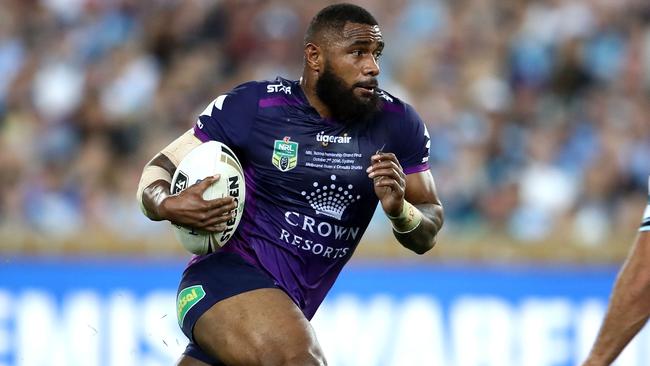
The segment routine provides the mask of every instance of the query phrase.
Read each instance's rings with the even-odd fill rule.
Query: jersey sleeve
[[[648,202],[644,212],[641,224],[639,231],[643,232],[646,231],[650,231],[650,178],[649,176],[648,189]]]
[[[410,174],[425,171],[429,169],[429,160],[430,140],[428,131],[424,123],[412,107],[404,102],[405,112],[404,119],[400,125],[399,131],[394,131],[395,136],[402,136],[401,142],[395,152],[403,169],[405,174]]]
[[[194,127],[194,134],[202,141],[217,140],[235,149],[239,148],[246,140],[256,116],[258,107],[258,96],[257,87],[258,83],[254,82],[249,82],[239,86],[227,93],[219,96],[208,105],[199,116]]]

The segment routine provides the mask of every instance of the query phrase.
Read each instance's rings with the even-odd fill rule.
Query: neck
[[[316,93],[316,80],[305,73],[303,75],[300,79],[300,86],[307,99],[309,103],[319,114],[323,118],[332,118],[331,113],[329,109],[319,98]]]

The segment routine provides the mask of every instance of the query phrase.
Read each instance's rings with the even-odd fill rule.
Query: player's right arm
[[[236,205],[232,197],[227,197],[210,200],[204,200],[202,194],[211,184],[218,180],[218,176],[209,177],[173,196],[170,187],[173,174],[180,161],[195,147],[203,142],[194,136],[193,130],[189,130],[166,147],[144,166],[137,193],[137,198],[143,213],[152,220],[167,220],[175,224],[187,226],[208,231],[223,231],[225,227],[225,222],[229,220]]]
[[[225,222],[229,221],[236,206],[233,197],[228,197],[211,200],[203,200],[202,193],[219,177],[210,177],[174,195],[169,192],[173,174],[180,162],[194,147],[211,140],[219,141],[234,149],[244,145],[248,139],[248,133],[257,113],[259,83],[250,82],[238,86],[227,93],[219,96],[208,105],[198,117],[195,126],[166,147],[145,166],[138,189],[137,199],[144,214],[152,220],[168,220],[175,224],[186,226],[213,232],[225,230]]]
[[[617,277],[612,293],[605,318],[601,327],[594,345],[583,366],[605,366],[611,364],[634,337],[643,327],[650,315],[650,202],[645,210],[643,222],[638,235],[624,264]]]

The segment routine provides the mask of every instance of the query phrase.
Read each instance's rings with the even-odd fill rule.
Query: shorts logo
[[[286,136],[283,140],[275,140],[274,145],[274,149],[273,153],[272,160],[273,165],[281,171],[285,172],[294,168],[297,166],[298,158],[298,147],[300,145],[296,142],[291,142],[290,137]]]
[[[201,285],[195,285],[184,289],[179,292],[177,300],[177,316],[179,325],[182,327],[183,321],[188,311],[202,299],[204,298],[206,293]]]

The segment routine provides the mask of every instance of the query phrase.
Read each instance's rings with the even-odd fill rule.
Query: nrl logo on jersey
[[[298,148],[299,144],[296,142],[291,142],[290,137],[286,136],[283,140],[275,140],[273,153],[272,160],[273,165],[281,171],[285,172],[294,168],[297,166],[298,158]]]

